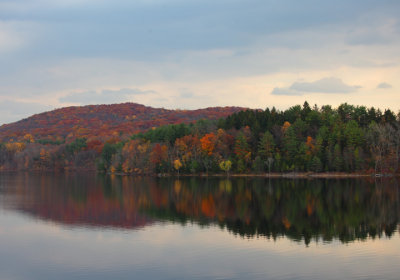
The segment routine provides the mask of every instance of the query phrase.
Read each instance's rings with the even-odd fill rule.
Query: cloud
[[[213,98],[202,98],[201,94],[206,94],[224,104],[266,107],[267,100],[249,101],[247,97],[250,91],[260,93],[266,83],[296,81],[297,76],[292,73],[301,73],[307,81],[313,81],[314,77],[326,77],[338,75],[349,80],[363,81],[363,94],[370,88],[375,88],[378,83],[368,84],[370,73],[382,72],[382,77],[394,77],[399,70],[400,26],[398,14],[400,2],[391,0],[373,1],[344,0],[326,1],[311,0],[306,3],[297,0],[277,1],[254,0],[244,1],[222,1],[144,0],[131,1],[61,0],[0,0],[0,99],[42,100],[55,106],[64,105],[58,101],[82,104],[123,102],[130,100],[158,107],[213,106]],[[275,88],[272,93],[276,96],[302,96],[312,86],[299,82],[291,88]],[[101,89],[129,88],[133,87],[157,90],[157,94],[141,95],[118,93],[104,94]],[[394,104],[391,90],[380,91],[388,105]],[[229,99],[223,99],[219,96],[225,89],[228,82],[232,85]],[[343,87],[341,91],[357,91],[353,86]],[[290,98],[284,101],[288,108],[294,100]],[[332,97],[314,96],[325,100]],[[385,81],[394,85],[395,81],[389,79]],[[182,87],[188,88],[187,92],[180,92]],[[97,89],[92,92],[81,92],[89,89]],[[242,82],[249,78],[248,85]]]
[[[28,117],[32,115],[53,109],[53,107],[34,102],[22,102],[10,100],[4,100],[0,102],[0,117],[1,123],[8,123],[20,120],[20,119]]]
[[[377,89],[387,89],[392,88],[392,85],[388,83],[384,82],[380,83],[377,87]]]
[[[361,86],[351,86],[344,83],[341,79],[333,77],[329,77],[318,80],[314,82],[297,82],[293,83],[290,87],[286,88],[274,88],[271,94],[276,95],[300,96],[306,93],[313,93],[344,94],[351,93],[357,91]]]
[[[0,59],[2,58],[2,54],[7,54],[7,56],[14,53],[22,51],[24,48],[22,47],[29,45],[29,42],[32,41],[35,36],[34,33],[40,33],[40,28],[38,28],[37,24],[33,22],[26,23],[15,21],[2,21],[0,16]]]
[[[280,95],[295,96],[299,96],[303,95],[303,93],[295,90],[293,90],[289,88],[274,88],[271,94],[276,95]]]
[[[124,102],[129,101],[131,97],[135,95],[140,95],[153,94],[156,92],[149,90],[145,91],[138,89],[134,89],[125,88],[117,90],[103,90],[99,92],[95,91],[77,92],[71,93],[63,97],[59,98],[60,103],[77,103],[82,105],[93,104],[108,104],[113,103]]]
[[[381,20],[372,24],[358,23],[356,19],[365,14],[375,17],[371,12],[385,15],[385,19],[397,19],[398,3],[383,1],[376,3],[367,0],[361,7],[357,1],[341,1],[320,3],[314,0],[318,5],[310,3],[306,5],[294,0],[270,3],[262,0],[236,1],[160,1],[95,1],[96,5],[87,3],[92,1],[68,1],[68,6],[63,1],[7,1],[8,5],[0,3],[0,18],[10,21],[35,22],[44,27],[43,35],[30,50],[30,54],[43,57],[56,56],[99,56],[125,59],[130,58],[158,61],[167,55],[184,50],[204,50],[240,48],[250,46],[261,39],[271,35],[289,32],[297,33],[303,30],[317,29],[322,26],[328,26],[328,30],[324,29],[322,34],[332,33],[332,26],[338,27],[349,24],[356,29],[353,33],[370,36],[370,26],[382,25]],[[274,44],[284,46],[288,44],[287,39],[277,41],[268,39],[267,46]],[[314,44],[321,39],[315,36],[313,41],[305,38],[296,41]],[[362,32],[357,30],[359,26],[363,27]]]
[[[179,89],[179,98],[192,99],[196,97],[196,96],[190,89],[186,88],[183,88]]]
[[[348,93],[355,92],[361,86],[351,86],[346,84],[340,79],[333,77],[328,77],[317,81],[308,83],[306,82],[296,82],[289,88],[296,91],[312,92],[323,93]]]

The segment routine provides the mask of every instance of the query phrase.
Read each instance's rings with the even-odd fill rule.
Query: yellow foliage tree
[[[226,172],[227,176],[229,176],[229,172],[232,166],[232,162],[229,160],[225,160],[227,161],[221,161],[219,165],[219,166],[221,169],[222,170]]]
[[[28,133],[24,135],[24,141],[28,143],[34,143],[35,141],[32,135]]]
[[[26,144],[21,142],[13,142],[5,144],[6,149],[11,152],[15,153],[20,152],[24,150],[26,146]]]
[[[178,171],[178,177],[179,175],[179,171],[182,166],[182,164],[180,160],[179,159],[175,159],[177,160],[174,160],[173,164],[175,169]]]

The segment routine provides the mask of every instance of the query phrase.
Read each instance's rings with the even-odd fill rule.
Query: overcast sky
[[[156,107],[190,109],[214,106],[234,105],[255,108],[275,107],[282,109],[307,101],[311,104],[331,104],[335,106],[345,102],[353,104],[389,108],[397,112],[400,108],[400,1],[342,0],[328,1],[241,0],[198,0],[109,0],[0,0],[0,124],[15,121],[35,113],[71,105],[120,103],[130,101]]]

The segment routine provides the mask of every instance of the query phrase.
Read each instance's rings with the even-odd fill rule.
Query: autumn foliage
[[[4,137],[0,145],[0,170],[94,170],[117,174],[207,174],[224,173],[228,176],[230,171],[235,173],[308,172],[398,173],[400,156],[400,117],[388,110],[383,113],[373,108],[358,107],[342,104],[336,110],[328,106],[310,108],[306,102],[303,106],[295,106],[281,112],[274,109],[241,111],[228,115],[239,108],[211,108],[193,111],[155,109],[135,104],[107,105],[66,108],[38,115],[0,128],[0,136]],[[82,110],[83,126],[69,124],[73,115]],[[28,129],[27,124],[33,124],[38,118],[47,131],[35,130],[40,126],[34,125]],[[101,108],[107,110],[119,108],[121,112],[108,113],[98,112]],[[70,117],[66,117],[59,123],[60,112],[70,112]],[[193,120],[209,113],[210,119]],[[135,111],[135,118],[128,114],[130,109]],[[56,131],[52,130],[56,124],[61,124]],[[214,119],[227,114],[226,118]],[[100,121],[101,125],[93,125]]]
[[[111,136],[130,135],[136,133],[145,131],[151,128],[169,124],[188,123],[201,119],[216,119],[223,118],[233,113],[244,109],[237,107],[216,107],[194,110],[172,110],[161,108],[154,108],[134,103],[122,103],[124,104],[79,106],[67,107],[35,115],[17,122],[0,126],[0,141],[7,142],[12,139],[15,141],[20,140],[27,142],[32,142],[36,139],[54,142],[68,142],[77,138],[95,139],[106,139]]]
[[[208,155],[212,155],[215,147],[214,140],[215,142],[215,135],[212,133],[210,133],[205,135],[200,139],[202,150]]]

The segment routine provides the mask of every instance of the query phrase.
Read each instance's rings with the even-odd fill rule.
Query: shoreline
[[[244,174],[239,174],[235,173],[227,175],[225,174],[183,174],[179,175],[173,174],[158,174],[157,177],[218,177],[228,177],[226,178],[235,177],[249,177],[272,178],[295,178],[293,179],[300,178],[306,179],[321,178],[395,178],[400,177],[400,174],[380,174],[358,173],[346,173],[334,172],[330,173],[330,172],[321,173],[299,172],[294,173],[280,173],[254,174],[250,173]]]
[[[345,178],[396,178],[400,177],[400,174],[388,174],[390,173],[382,174],[360,173],[329,172],[324,172],[320,173],[308,172],[272,173],[264,173],[260,174],[252,173],[232,173],[228,175],[224,173],[210,174],[203,173],[193,174],[182,174],[170,173],[148,174],[129,174],[120,172],[108,173],[99,172],[95,170],[29,170],[0,170],[0,174],[5,173],[77,173],[94,173],[118,176],[145,177],[156,177],[160,178],[165,177],[198,177],[200,178],[205,177],[234,178],[247,177],[270,178],[304,179],[323,179],[338,178],[336,179]]]

